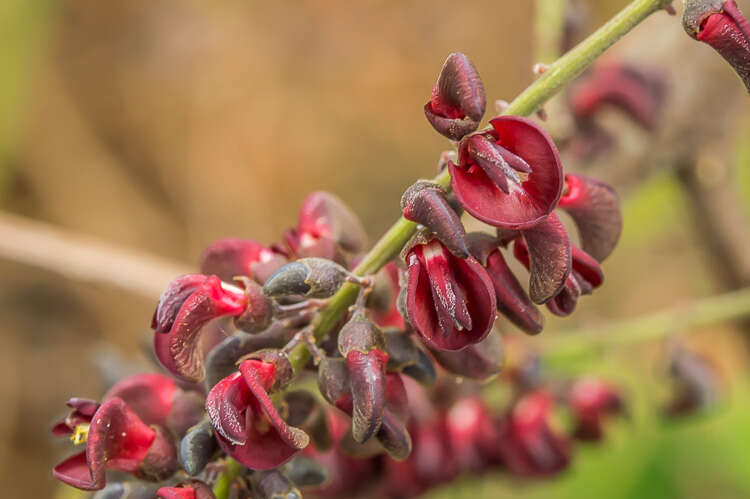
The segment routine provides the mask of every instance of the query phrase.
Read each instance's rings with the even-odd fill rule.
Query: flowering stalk
[[[563,86],[577,76],[608,48],[649,16],[671,4],[671,0],[634,0],[614,17],[574,48],[555,62],[534,82],[513,101],[503,113],[507,115],[528,116],[536,111]],[[398,219],[365,256],[352,273],[358,276],[373,274],[395,257],[416,231],[417,224],[402,217]],[[313,334],[315,339],[320,340],[326,336],[354,302],[361,287],[353,284],[346,284],[331,298],[329,304],[315,319]],[[290,360],[295,369],[302,367],[309,358],[309,352],[305,344],[300,344],[290,353]],[[448,191],[450,188],[450,175],[447,169],[432,180]]]

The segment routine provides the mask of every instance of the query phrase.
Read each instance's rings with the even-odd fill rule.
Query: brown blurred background
[[[263,2],[245,1],[3,0],[0,11],[4,40],[0,61],[0,200],[3,210],[122,247],[142,251],[187,266],[195,263],[204,245],[221,236],[245,236],[269,243],[295,221],[298,205],[309,190],[324,189],[337,193],[360,215],[373,240],[395,219],[402,190],[416,178],[433,176],[439,152],[450,147],[425,121],[422,108],[446,54],[458,50],[468,54],[480,71],[490,101],[515,97],[532,79],[534,2],[496,1],[457,2],[337,1]],[[729,67],[708,49],[687,39],[676,19],[659,12],[612,52],[628,59],[663,66],[671,76],[669,106],[658,132],[650,136],[614,116],[604,118],[623,135],[618,156],[589,167],[589,174],[611,180],[623,194],[626,222],[622,245],[604,267],[608,282],[595,297],[584,299],[572,319],[550,322],[549,331],[634,316],[746,284],[707,240],[700,219],[700,196],[673,172],[682,160],[694,159],[705,182],[698,184],[735,200],[728,210],[742,220],[750,203],[750,127],[748,99]],[[70,395],[98,397],[107,381],[92,358],[113,368],[135,360],[157,296],[140,295],[111,286],[75,280],[5,259],[0,261],[0,408],[0,488],[6,497],[51,497],[56,486],[48,470],[69,449],[52,441],[46,431]],[[697,336],[699,342],[719,356],[733,379],[746,379],[746,346],[736,328],[726,324]],[[587,1],[590,30],[625,5],[625,0]],[[489,497],[509,490],[501,477],[444,492]],[[623,364],[653,375],[636,353],[629,352],[586,367],[614,371]],[[735,223],[730,238],[747,238],[748,226]],[[731,486],[724,497],[740,497],[749,490]],[[673,497],[685,497],[681,481]]]

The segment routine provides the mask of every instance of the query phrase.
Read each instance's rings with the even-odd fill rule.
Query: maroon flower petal
[[[287,261],[284,257],[255,241],[237,238],[226,238],[215,241],[207,247],[201,258],[201,273],[208,275],[216,274],[222,280],[226,282],[232,282],[235,276],[245,276],[250,277],[262,284],[275,270]]]
[[[497,334],[491,333],[481,342],[467,347],[459,351],[432,350],[432,354],[439,365],[449,372],[455,375],[484,382],[495,376],[500,372],[503,362],[503,346],[501,338]]]
[[[223,285],[217,276],[203,277],[203,281],[186,296],[182,293],[183,302],[179,305],[178,311],[167,332],[161,328],[157,329],[154,338],[155,354],[163,366],[171,373],[187,381],[198,382],[204,377],[204,367],[203,363],[204,351],[200,348],[201,330],[209,321],[227,315],[237,316],[243,313],[247,305],[247,298],[239,288]],[[168,308],[173,309],[179,304],[170,299]],[[157,310],[157,317],[160,313],[162,302],[161,301]]]
[[[123,400],[139,417],[145,424],[165,426],[170,413],[175,395],[180,391],[176,383],[168,376],[157,373],[142,373],[125,378],[116,383],[104,396],[102,400],[106,401],[115,397]]]
[[[241,373],[236,372],[218,382],[210,391],[206,399],[206,410],[214,426],[220,435],[232,443],[241,445],[247,441],[244,412],[250,403],[252,396],[243,379]]]
[[[322,191],[317,191],[310,194],[304,201],[300,210],[297,231],[300,238],[300,246],[312,245],[313,240],[326,239],[331,240],[345,250],[351,252],[358,252],[365,246],[367,238],[364,228],[354,213],[336,196],[330,193]],[[305,256],[320,256],[322,255],[305,254]]]
[[[545,303],[560,292],[564,286],[571,270],[571,246],[564,227],[556,215],[552,212],[544,221],[531,229],[523,231],[523,238],[515,240],[514,247],[514,254],[530,271],[529,293],[532,301],[538,304]]]
[[[531,167],[531,172],[527,174],[525,180],[519,175],[520,182],[510,181],[508,185],[508,195],[481,167],[474,163],[461,162],[460,166],[449,164],[453,192],[460,203],[472,216],[491,225],[508,229],[524,229],[535,225],[551,212],[560,197],[562,186],[562,169],[558,151],[552,140],[544,130],[528,119],[514,116],[503,116],[491,120],[497,145],[522,160]]]
[[[572,269],[566,280],[565,285],[561,291],[554,297],[546,303],[550,311],[556,315],[561,316],[566,316],[571,314],[574,310],[579,296],[583,295],[590,294],[602,284],[604,276],[600,266],[597,261],[578,247],[571,245],[572,253]]]
[[[171,282],[166,291],[162,294],[152,319],[151,327],[158,333],[165,333],[170,330],[181,308],[190,295],[194,292],[205,282],[206,278],[204,275],[196,274],[189,274],[180,277]]]
[[[498,311],[518,327],[529,334],[536,334],[542,331],[543,325],[543,317],[539,311],[534,305],[507,264],[500,250],[496,250],[488,256],[486,268],[495,290]]]
[[[104,472],[100,473],[97,477],[93,478],[86,457],[86,452],[83,451],[68,458],[53,468],[53,477],[70,486],[83,490],[98,490],[104,487],[106,482],[106,478]]]
[[[590,178],[573,174],[566,174],[565,179],[567,190],[560,199],[559,206],[572,216],[578,229],[583,250],[600,262],[607,258],[614,249],[619,239],[622,228],[622,219],[618,194],[608,185]]]
[[[408,273],[407,310],[409,321],[425,342],[433,348],[448,350],[458,350],[470,344],[479,342],[487,336],[494,321],[496,304],[493,286],[483,267],[472,257],[461,259],[454,256],[434,239],[425,245],[416,245],[408,254]]]

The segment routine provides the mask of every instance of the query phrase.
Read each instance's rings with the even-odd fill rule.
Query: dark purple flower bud
[[[218,445],[214,436],[213,428],[211,421],[206,419],[195,425],[187,431],[181,442],[180,449],[180,459],[185,470],[189,475],[194,476],[202,472],[205,467],[218,450]]]
[[[672,400],[666,408],[666,415],[670,417],[677,417],[714,407],[721,400],[722,384],[716,365],[707,357],[678,345],[670,351],[669,373],[673,381],[674,391]]]
[[[153,499],[161,485],[157,484],[134,481],[129,481],[125,482],[115,482],[109,483],[102,489],[95,493],[92,499]]]
[[[406,257],[408,268],[408,285],[406,293],[406,307],[409,321],[425,343],[433,348],[447,350],[459,350],[470,344],[477,343],[486,337],[495,320],[496,304],[493,286],[483,267],[472,256],[464,259],[453,256],[437,238],[424,243],[418,243],[409,248]]]
[[[608,185],[590,178],[574,174],[565,174],[565,190],[559,201],[559,207],[566,211],[573,219],[579,231],[582,249],[587,253],[600,262],[607,258],[613,251],[619,239],[622,228],[622,218],[620,207],[619,198],[615,190]]]
[[[649,130],[655,127],[664,102],[666,86],[662,76],[649,70],[618,63],[597,65],[577,82],[572,88],[569,95],[570,106],[573,114],[579,121],[589,120],[602,108],[609,105],[617,107],[642,127]]]
[[[432,92],[430,100],[424,107],[426,117],[435,130],[452,140],[459,140],[465,135],[476,130],[485,112],[486,102],[484,89],[480,78],[474,66],[463,53],[452,53],[447,58]]]
[[[489,277],[493,284],[497,303],[497,310],[522,330],[530,334],[536,334],[542,331],[543,325],[543,317],[539,311],[534,305],[508,266],[499,248],[499,243],[497,239],[485,233],[470,233],[468,237],[471,253],[485,268]]]
[[[217,276],[187,275],[174,280],[162,296],[155,312],[151,327],[155,330],[154,347],[157,358],[168,371],[184,380],[196,382],[204,377],[203,352],[200,347],[201,328],[213,319],[224,316],[237,316],[243,313],[247,305],[247,298],[240,288],[221,282]]]
[[[522,476],[539,476],[552,475],[565,469],[569,465],[571,450],[570,442],[550,426],[550,416],[554,403],[552,397],[544,392],[532,392],[519,399],[502,421],[499,431],[499,450],[504,464],[512,473]]]
[[[215,241],[207,247],[201,258],[201,273],[208,275],[216,274],[222,281],[231,282],[238,276],[249,277],[262,284],[277,269],[286,262],[285,258],[281,255],[255,241],[237,238],[226,238]]]
[[[350,386],[353,402],[352,427],[352,436],[357,443],[364,443],[380,428],[385,400],[385,385],[386,365],[390,356],[385,352],[385,339],[382,331],[362,313],[356,311],[352,318],[342,327],[338,337],[338,349],[346,360],[350,378]]]
[[[540,304],[548,301],[562,291],[571,270],[571,245],[564,227],[556,215],[552,212],[544,221],[531,229],[523,231],[523,238],[516,239],[514,245],[514,256],[528,268],[530,273],[529,294],[533,302]]]
[[[694,38],[709,45],[715,50],[733,67],[744,83],[746,87],[750,92],[750,24],[740,11],[735,0],[687,0],[683,16],[683,25],[687,33]]]
[[[174,445],[167,433],[158,426],[148,427],[120,398],[112,398],[101,405],[92,416],[90,424],[79,424],[75,429],[73,439],[75,443],[85,443],[86,449],[57,465],[53,470],[53,476],[66,484],[84,490],[98,490],[106,486],[106,470],[115,470],[135,475],[144,480],[157,481],[165,479],[173,474],[177,467],[177,459]]]
[[[604,276],[602,271],[597,261],[576,246],[572,246],[572,268],[570,273],[562,290],[546,304],[548,308],[553,314],[564,317],[571,314],[574,310],[579,296],[590,294],[602,284]]]
[[[160,488],[157,492],[158,499],[215,499],[215,496],[210,488],[204,483],[197,480],[193,480],[173,486],[168,486]]]
[[[459,147],[459,165],[449,164],[453,192],[460,203],[472,216],[491,225],[508,229],[525,229],[536,225],[554,209],[562,190],[562,168],[557,148],[548,134],[534,122],[525,118],[513,116],[501,116],[490,121],[494,130],[482,135],[474,135],[463,140]]]
[[[574,437],[580,440],[591,441],[600,441],[603,436],[603,425],[605,417],[624,413],[625,409],[624,401],[618,389],[598,379],[592,378],[585,378],[575,382],[571,389],[568,400],[575,419]]]
[[[288,463],[285,467],[285,474],[296,486],[301,488],[312,487],[319,487],[327,482],[329,478],[329,474],[323,465],[315,460],[304,456],[297,456]]]
[[[486,381],[495,376],[500,372],[504,359],[502,339],[496,334],[490,333],[482,342],[468,346],[460,351],[450,351],[432,350],[432,354],[439,365],[449,372],[455,375],[479,381]]]
[[[424,386],[431,386],[435,384],[437,377],[437,371],[432,357],[421,348],[417,348],[417,362],[413,364],[405,366],[401,372],[405,375],[415,380]]]
[[[302,499],[302,494],[295,486],[290,479],[279,470],[256,471],[251,477],[252,488],[254,493],[253,497],[260,499]]]
[[[351,274],[342,266],[330,260],[310,257],[298,260],[287,264],[278,269],[264,284],[263,290],[266,295],[274,298],[290,296],[302,296],[310,298],[327,298],[333,295],[347,281]]]
[[[211,389],[206,400],[206,410],[217,432],[216,437],[222,449],[239,462],[252,469],[261,470],[277,467],[290,459],[308,444],[309,438],[305,432],[300,429],[287,424],[274,406],[268,394],[288,382],[291,377],[292,369],[286,356],[279,351],[261,351],[254,354],[249,358],[239,363],[239,371],[222,380]]]
[[[438,185],[432,182],[420,180],[407,189],[401,199],[401,208],[405,218],[423,225],[429,229],[452,253],[460,258],[466,258],[469,254],[465,238],[465,231],[459,217],[447,201],[445,191]]]

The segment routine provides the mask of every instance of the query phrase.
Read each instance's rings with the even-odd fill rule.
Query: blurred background
[[[129,368],[136,361],[159,291],[175,270],[190,269],[207,243],[222,236],[250,237],[269,244],[295,222],[298,206],[309,190],[324,189],[336,193],[360,215],[373,241],[395,219],[402,190],[417,178],[433,177],[439,153],[450,145],[427,124],[422,109],[445,57],[452,51],[464,51],[479,69],[490,102],[511,99],[532,81],[538,48],[534,28],[534,2],[495,1],[367,2],[311,1],[288,2],[168,0],[3,0],[0,4],[0,217],[0,336],[0,488],[6,497],[53,497],[57,488],[49,470],[70,449],[50,437],[48,430],[70,396],[99,397],[108,381],[100,366]],[[594,162],[571,161],[565,166],[612,182],[622,196],[625,224],[621,245],[603,266],[607,283],[592,297],[583,299],[574,315],[563,321],[549,318],[547,329],[533,344],[578,327],[595,328],[750,285],[750,100],[729,66],[708,48],[687,38],[677,19],[658,12],[606,55],[657,68],[668,77],[667,102],[656,130],[646,133],[615,112],[601,117],[603,125],[617,133],[616,150]],[[522,483],[500,474],[468,479],[432,492],[433,497],[750,497],[750,321],[713,323],[694,332],[676,324],[673,334],[692,333],[686,341],[715,359],[725,382],[725,399],[715,411],[676,422],[666,422],[658,415],[667,388],[661,340],[557,362],[555,370],[600,373],[627,389],[634,417],[616,425],[602,446],[579,446],[571,471],[548,482]],[[132,268],[92,268],[89,273],[128,273],[133,281],[122,287],[95,279],[74,279],[57,261],[47,238],[75,241],[105,252],[116,248],[135,256]],[[585,35],[625,5],[625,0],[580,0],[583,14],[576,36]],[[553,110],[565,107],[560,99],[548,108],[552,133],[560,123]],[[80,265],[103,262],[82,252]],[[750,1],[739,0],[740,8],[750,12]]]

